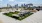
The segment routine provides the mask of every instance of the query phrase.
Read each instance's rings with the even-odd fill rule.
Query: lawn
[[[12,14],[18,14],[20,12],[15,11],[17,12],[14,12],[4,13],[4,15],[14,18],[18,20],[22,20],[28,17],[34,13],[28,12],[23,14],[19,14],[19,17],[15,16],[12,16]]]
[[[20,12],[17,11],[13,12],[5,13],[3,14],[11,17],[13,13],[14,14],[18,14]]]
[[[20,14],[19,17],[20,15],[19,20],[22,20],[28,17],[34,13],[27,12],[29,13]]]

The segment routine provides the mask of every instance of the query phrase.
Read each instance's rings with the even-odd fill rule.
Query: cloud
[[[21,4],[25,4],[23,3],[27,4],[27,2],[19,2]]]
[[[2,0],[0,0],[0,1],[4,1]]]
[[[14,0],[8,0],[11,2],[16,1]]]

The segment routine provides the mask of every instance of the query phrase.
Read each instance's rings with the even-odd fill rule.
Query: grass
[[[17,11],[13,12],[5,13],[3,14],[11,17],[13,13],[14,14],[18,14],[20,12]]]
[[[14,14],[18,14],[19,12],[20,11],[17,11],[13,12],[8,12]]]
[[[10,12],[8,13],[4,13],[4,15],[17,19],[21,21],[22,20],[33,14],[33,13],[28,12],[23,14],[19,14],[19,17],[15,16],[12,16],[12,14],[18,14],[20,12]]]
[[[12,16],[12,13],[4,13],[4,15],[8,16]]]
[[[24,16],[20,17],[19,20],[22,20],[28,17],[34,13],[27,13],[29,14],[24,14]]]

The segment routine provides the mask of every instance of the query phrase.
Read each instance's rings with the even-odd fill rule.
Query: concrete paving
[[[2,23],[42,23],[42,11],[39,11],[26,18],[21,21],[15,19],[4,15],[2,13],[4,12],[0,12],[0,22]],[[1,21],[2,19],[2,22]]]

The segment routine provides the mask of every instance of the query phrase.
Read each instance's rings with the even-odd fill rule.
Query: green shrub
[[[12,13],[4,13],[4,15],[11,16],[12,16]]]
[[[14,12],[8,12],[14,14],[18,14],[20,12],[16,11]]]
[[[13,16],[11,15],[14,14],[18,14],[20,12],[15,11],[17,12],[13,12],[5,13],[3,14],[13,18],[20,20],[22,20],[33,14],[34,13],[28,12],[29,13],[20,14],[19,17]]]

